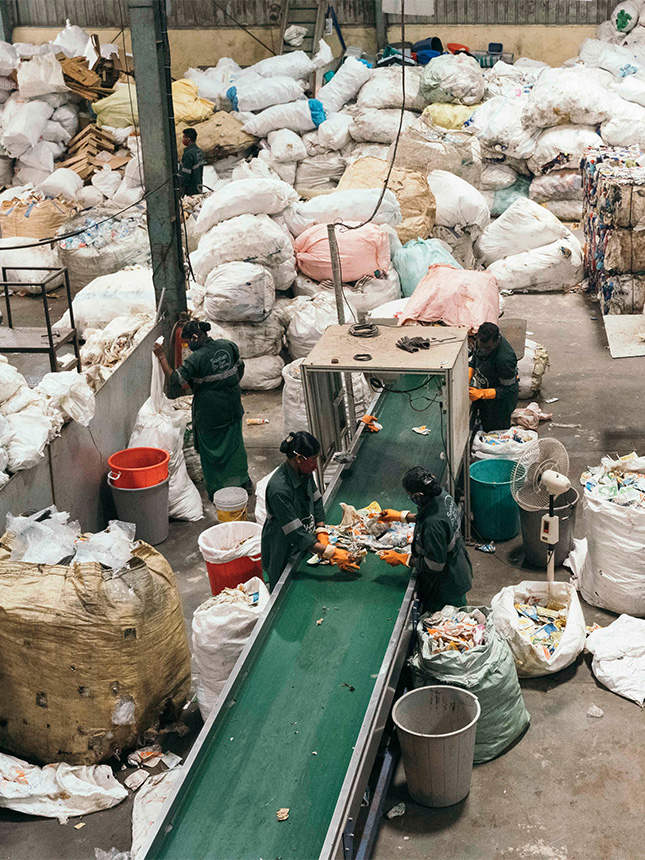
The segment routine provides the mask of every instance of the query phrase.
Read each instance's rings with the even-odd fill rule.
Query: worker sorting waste
[[[242,434],[242,418],[244,411],[241,398],[240,381],[244,374],[244,364],[235,343],[222,338],[214,340],[209,336],[210,323],[192,320],[183,327],[182,336],[187,339],[192,353],[177,370],[173,371],[160,344],[155,344],[153,350],[168,381],[168,395],[172,400],[189,392],[193,392],[192,413],[195,448],[199,454],[207,493],[211,499],[216,491],[225,487],[238,486],[252,492],[253,486],[249,477],[247,457]]]
[[[313,477],[317,464],[320,447],[319,441],[305,430],[288,435],[279,448],[287,459],[277,470],[267,485],[266,498],[267,517],[262,530],[262,564],[269,583],[270,591],[274,588],[288,563],[304,551],[311,551],[345,571],[358,571],[359,567],[347,551],[329,544],[329,532],[325,525],[325,512],[321,495]]]
[[[495,323],[485,322],[479,328],[469,374],[470,383],[469,396],[471,401],[477,404],[478,415],[484,432],[510,429],[512,413],[517,405],[519,392],[519,376],[517,366],[517,358],[510,343],[503,336]]]
[[[418,513],[388,509],[382,511],[379,518],[386,522],[398,522],[415,523],[415,527],[410,554],[393,549],[380,553],[380,557],[391,566],[405,565],[417,571],[417,591],[426,611],[435,612],[448,604],[458,607],[466,605],[466,594],[471,589],[473,575],[472,568],[461,533],[461,517],[454,499],[440,487],[433,475],[423,467],[414,467],[405,474],[402,483],[411,500],[418,506]]]

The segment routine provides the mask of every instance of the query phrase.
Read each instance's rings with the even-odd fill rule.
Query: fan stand
[[[555,515],[555,496],[549,493],[549,513],[544,515],[541,521],[540,540],[549,545],[547,556],[547,582],[550,584],[555,581],[555,546],[559,540],[559,517]]]

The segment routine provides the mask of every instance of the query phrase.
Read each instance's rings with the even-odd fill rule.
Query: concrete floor
[[[405,816],[383,822],[372,856],[375,860],[437,858],[444,860],[491,860],[495,858],[542,860],[633,860],[643,856],[640,819],[645,803],[642,710],[599,686],[591,673],[588,658],[581,657],[575,665],[553,677],[521,682],[532,725],[517,745],[497,760],[474,768],[471,795],[453,809],[432,810],[416,805],[407,794],[403,771],[399,767],[385,809],[403,800],[406,804]],[[559,397],[551,407],[555,423],[581,425],[575,428],[559,428],[543,423],[540,434],[558,437],[570,451],[572,477],[576,478],[586,466],[598,463],[603,453],[645,450],[639,382],[644,365],[640,359],[611,360],[597,307],[580,294],[516,295],[507,300],[507,315],[526,317],[530,336],[547,346],[551,361],[541,398]],[[117,808],[85,817],[82,830],[52,821],[0,810],[0,860],[94,860],[94,848],[130,847],[132,796]],[[160,548],[176,571],[188,626],[194,609],[210,595],[204,566],[197,548],[197,535],[215,520],[210,510],[203,521],[193,524],[172,523],[169,539]],[[282,438],[280,392],[247,395],[245,402],[248,417],[269,417],[269,425],[244,428],[254,482],[282,460],[276,448]],[[523,569],[520,539],[499,545],[496,557],[471,551],[476,576],[469,597],[472,604],[486,604],[503,585],[544,576]],[[182,738],[169,734],[162,739],[163,746],[185,756],[202,724],[194,703],[185,711],[190,733]],[[587,623],[609,624],[614,616],[583,604]],[[600,721],[585,716],[593,702],[606,714]],[[566,580],[568,573],[561,569],[557,578]],[[131,769],[116,772],[121,780]]]

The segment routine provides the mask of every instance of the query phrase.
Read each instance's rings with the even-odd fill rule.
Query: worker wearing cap
[[[414,569],[417,575],[416,588],[425,611],[432,612],[440,610],[446,605],[460,607],[466,605],[466,595],[472,585],[472,566],[461,533],[461,514],[453,498],[438,485],[434,476],[422,467],[415,467],[406,473],[403,479],[403,486],[410,498],[418,507],[418,513],[388,509],[381,512],[380,519],[385,522],[400,522],[415,523],[411,554],[390,550],[380,553],[380,557],[391,566],[404,564]]]
[[[510,429],[512,414],[517,405],[519,392],[519,378],[516,355],[511,345],[501,334],[499,327],[491,322],[485,322],[480,326],[477,334],[476,345],[471,359],[469,396],[472,403],[476,403],[480,419],[484,432]]]
[[[302,552],[313,552],[345,571],[354,571],[359,569],[348,553],[329,544],[329,534],[325,524],[325,513],[321,495],[312,476],[316,469],[320,445],[317,439],[307,432],[300,431],[289,435],[281,444],[280,450],[287,458],[269,480],[266,491],[266,520],[262,529],[261,548],[263,568],[268,579],[270,591],[274,588],[289,562],[295,561]]]
[[[189,127],[184,129],[182,141],[184,148],[180,165],[181,196],[192,196],[201,193],[203,178],[203,170],[205,162],[203,151],[196,145],[197,133],[194,128]]]

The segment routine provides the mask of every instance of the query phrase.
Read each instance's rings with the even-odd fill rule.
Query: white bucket
[[[428,807],[443,807],[453,805],[464,799],[469,794],[473,764],[476,727],[481,711],[481,706],[476,696],[463,689],[447,685],[438,685],[415,689],[402,696],[394,705],[392,717],[397,729],[409,793],[416,802]]]
[[[250,557],[258,560],[260,556],[262,527],[256,523],[245,521],[218,524],[209,528],[199,534],[198,545],[204,561],[216,564],[226,563],[244,557]]]
[[[218,521],[222,523],[234,521],[246,520],[247,516],[248,493],[245,489],[238,487],[226,487],[215,492],[213,498],[213,503],[217,513]]]

